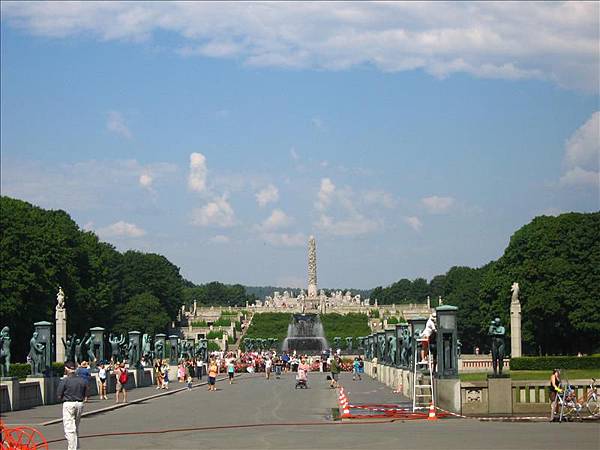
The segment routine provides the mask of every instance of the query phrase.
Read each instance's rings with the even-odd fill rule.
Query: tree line
[[[524,353],[533,355],[591,353],[600,351],[600,213],[567,213],[556,217],[540,216],[514,233],[502,257],[479,268],[454,266],[446,274],[436,276],[429,282],[421,278],[412,281],[403,279],[385,288],[377,287],[370,296],[381,304],[423,302],[430,295],[435,306],[439,295],[443,296],[445,304],[457,305],[459,334],[465,352],[472,352],[475,345],[486,350],[488,346],[487,331],[490,319],[500,317],[510,334],[510,316],[511,286],[513,282],[519,282],[522,311],[522,334]],[[511,349],[507,335],[507,350]]]
[[[167,331],[182,304],[192,302],[195,297],[201,304],[232,305],[244,305],[247,298],[243,285],[226,286],[216,282],[198,286],[182,278],[179,268],[162,255],[135,251],[118,252],[111,244],[103,242],[92,232],[81,230],[66,212],[59,210],[46,210],[17,199],[1,196],[0,201],[0,315],[3,325],[11,327],[12,351],[15,360],[24,360],[35,322],[44,320],[53,323],[58,287],[62,287],[66,296],[68,331],[81,336],[91,327],[98,326],[120,333],[135,330],[152,334]]]

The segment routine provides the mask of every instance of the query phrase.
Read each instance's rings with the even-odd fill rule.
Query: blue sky
[[[34,3],[2,2],[1,131],[2,193],[48,208],[67,210],[80,226],[94,231],[121,250],[136,249],[164,254],[191,280],[302,286],[306,285],[306,242],[310,233],[317,236],[320,285],[331,287],[372,288],[405,277],[431,277],[457,265],[480,266],[501,255],[512,233],[537,215],[599,210],[598,3],[443,3],[439,4],[289,3]]]

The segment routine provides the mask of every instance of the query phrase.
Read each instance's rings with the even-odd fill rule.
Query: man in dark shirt
[[[79,425],[83,409],[83,401],[88,395],[88,385],[84,379],[75,375],[75,363],[69,361],[65,363],[65,376],[61,380],[58,387],[58,396],[63,402],[63,424],[65,436],[68,444],[68,450],[76,450],[80,447],[78,446],[79,432]]]

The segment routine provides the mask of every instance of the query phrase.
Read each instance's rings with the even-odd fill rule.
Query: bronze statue
[[[10,356],[11,358],[10,346],[11,340],[9,332],[10,331],[8,326],[4,326],[0,332],[0,377],[8,377],[10,370]]]
[[[31,360],[31,375],[38,375],[43,373],[45,369],[46,364],[45,357],[45,344],[41,342],[38,342],[38,338],[39,334],[35,330],[30,341],[30,349],[29,356]]]
[[[504,334],[505,336],[505,327],[502,326],[499,318],[495,318],[491,323],[489,329],[488,334],[491,338],[492,362],[494,376],[502,375],[503,363],[505,351]]]
[[[114,363],[121,360],[121,347],[125,342],[125,338],[121,334],[119,338],[111,333],[109,335],[109,343],[111,347],[111,359]]]

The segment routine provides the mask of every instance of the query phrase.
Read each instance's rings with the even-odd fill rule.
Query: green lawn
[[[569,380],[578,379],[591,380],[591,378],[596,378],[600,384],[600,370],[586,369],[571,369],[562,371],[562,380],[571,379]],[[550,380],[551,371],[542,370],[538,371],[531,370],[533,371],[506,371],[505,373],[510,374],[511,378],[515,380]],[[487,373],[461,373],[459,376],[461,381],[485,381],[487,377]]]

